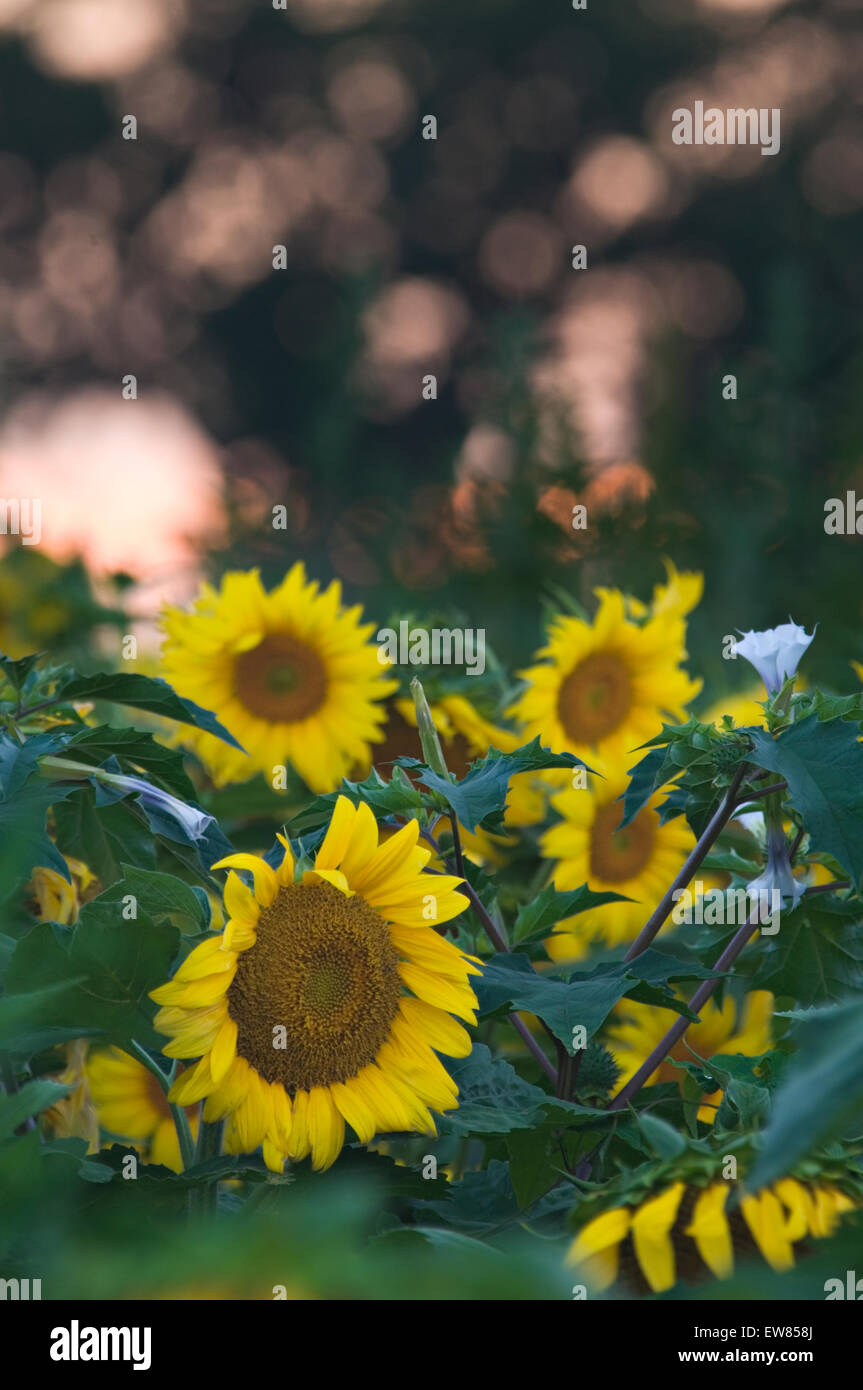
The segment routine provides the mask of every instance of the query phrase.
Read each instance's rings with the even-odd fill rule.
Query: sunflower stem
[[[193,1166],[195,1161],[195,1151],[187,1116],[183,1107],[175,1105],[169,1099],[168,1104],[174,1121],[184,1171]],[[157,1079],[167,1099],[171,1084],[171,1080],[145,1050],[135,1040],[130,1040],[122,1047],[125,1051],[147,1069]]]
[[[505,935],[495,922],[482,903],[472,885],[465,879],[460,890],[467,896],[475,913],[480,920],[490,940],[497,951],[501,953],[510,953],[510,947]],[[521,1018],[514,1012],[508,1015],[508,1019],[544,1071],[557,1086],[558,1070],[546,1055]],[[440,846],[434,837],[427,831],[421,831],[422,836],[432,847],[440,855]],[[539,1021],[549,1037],[556,1046],[558,1041],[543,1020]]]
[[[718,808],[676,877],[624,957],[625,962],[631,961],[648,948],[663,926],[676,900],[675,893],[686,887],[738,805],[737,794],[746,774],[747,763],[743,761],[740,765]]]
[[[691,1021],[681,1014],[639,1069],[611,1102],[607,1109],[614,1110],[623,1108],[646,1083],[672,1050],[676,1042],[682,1039]],[[689,1001],[689,1009],[696,1015],[717,988],[723,975],[727,973],[759,926],[761,921],[759,909],[743,923],[715,963],[716,975],[699,986]],[[819,892],[830,891],[851,886],[843,880],[831,884],[817,885],[806,890],[803,896],[810,896]]]

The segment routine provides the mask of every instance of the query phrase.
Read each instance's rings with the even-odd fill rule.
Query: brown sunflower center
[[[266,1081],[283,1084],[289,1093],[349,1079],[374,1060],[388,1034],[400,1000],[399,957],[383,920],[359,895],[349,898],[327,883],[294,884],[281,888],[274,903],[260,914],[255,945],[240,955],[236,974],[228,992],[228,1011],[238,1026],[237,1050]]]
[[[272,722],[293,722],[301,720],[316,712],[323,704],[327,691],[327,676],[324,666],[317,653],[308,645],[286,634],[271,634],[263,639],[256,648],[238,655],[234,669],[234,688],[237,698],[254,715]]]
[[[558,696],[558,716],[566,734],[572,742],[594,744],[616,730],[626,718],[632,703],[632,691],[629,673],[622,659],[612,652],[599,652],[586,656],[562,682]]]
[[[650,860],[654,837],[656,817],[654,812],[646,807],[623,829],[618,829],[623,813],[621,803],[612,803],[598,810],[592,829],[590,852],[590,872],[592,878],[608,882],[625,882],[637,876]]]

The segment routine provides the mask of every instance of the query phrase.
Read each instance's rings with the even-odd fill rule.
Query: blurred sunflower
[[[522,725],[527,740],[539,735],[542,744],[555,752],[572,751],[600,773],[623,771],[633,762],[632,751],[659,732],[664,714],[682,722],[686,706],[699,693],[701,682],[690,678],[680,665],[686,657],[684,615],[700,594],[700,576],[675,576],[642,617],[633,612],[622,592],[598,588],[599,608],[591,624],[573,616],[558,616],[550,625],[548,643],[537,655],[545,660],[519,673],[529,686],[507,713]]]
[[[146,1161],[165,1166],[176,1172],[182,1171],[182,1163],[175,1125],[167,1099],[156,1077],[143,1065],[117,1047],[93,1051],[87,1063],[87,1074],[91,1093],[101,1127],[119,1138],[128,1139],[143,1150]],[[199,1106],[186,1108],[192,1136],[196,1137],[199,1121]]]
[[[681,1073],[672,1062],[693,1061],[693,1054],[708,1061],[711,1057],[739,1055],[757,1057],[768,1051],[772,1044],[770,1024],[774,1005],[773,995],[769,991],[755,990],[746,994],[741,1011],[727,994],[720,1008],[711,997],[702,1008],[699,1022],[690,1025],[684,1038],[678,1042],[647,1084],[681,1081]],[[626,1000],[621,1003],[608,1029],[608,1045],[621,1069],[620,1086],[624,1085],[647,1059],[678,1017],[673,1011]],[[721,1089],[703,1097],[698,1113],[699,1119],[712,1124],[721,1096]]]
[[[765,725],[765,711],[762,705],[767,694],[762,687],[756,686],[745,692],[727,695],[715,701],[703,712],[697,716],[702,722],[720,724],[724,715],[729,715],[735,727],[761,727]]]
[[[522,742],[516,733],[485,718],[465,696],[452,694],[443,696],[429,706],[448,768],[458,779],[464,777],[473,762],[486,756],[492,747],[504,753],[514,751]],[[383,744],[374,750],[373,761],[379,768],[401,756],[421,757],[416,711],[412,699],[398,698],[390,702]],[[547,800],[547,790],[535,774],[521,773],[510,779],[504,821],[509,828],[537,824],[543,819]],[[503,863],[505,846],[515,842],[511,836],[491,834],[481,830],[469,832],[462,826],[461,837],[464,849],[478,862]]]
[[[463,1057],[471,1051],[470,1035],[450,1014],[475,1022],[476,1000],[467,978],[480,972],[470,959],[426,924],[447,922],[468,907],[457,877],[424,873],[431,852],[417,846],[418,822],[412,821],[381,845],[373,812],[339,797],[314,865],[297,880],[288,841],[278,870],[251,854],[235,854],[213,867],[231,867],[224,891],[229,920],[223,934],[196,946],[169,982],[151,994],[161,1007],[155,1026],[172,1037],[165,1055],[200,1059],[172,1086],[171,1099],[185,1105],[207,1097],[204,1116],[207,1121],[229,1116],[246,1153],[262,1144],[266,1165],[280,1172],[286,1157],[297,1161],[311,1154],[315,1169],[329,1168],[343,1148],[346,1121],[364,1144],[381,1131],[436,1132],[429,1106],[441,1111],[457,1106],[457,1088],[435,1054]],[[246,887],[233,868],[251,873],[255,891]]]
[[[550,956],[556,962],[581,959],[592,941],[600,939],[610,945],[634,939],[694,845],[694,837],[681,816],[660,824],[657,808],[666,794],[661,790],[655,794],[627,827],[619,829],[624,805],[618,798],[626,786],[626,779],[618,775],[606,781],[595,781],[586,789],[568,788],[552,797],[550,802],[563,818],[542,835],[542,854],[557,861],[553,876],[554,887],[565,892],[586,883],[595,891],[616,891],[633,901],[606,904],[559,923],[545,945]]]
[[[319,594],[319,583],[307,581],[303,564],[297,562],[274,591],[265,593],[257,570],[226,573],[219,590],[205,584],[191,613],[168,607],[162,618],[166,637],[162,654],[162,673],[180,694],[213,711],[247,751],[238,751],[203,731],[183,732],[218,784],[247,779],[260,770],[270,778],[274,767],[290,762],[314,792],[331,792],[356,763],[368,760],[370,744],[379,740],[385,716],[383,701],[396,687],[378,659],[378,649],[368,641],[374,624],[361,625],[361,607],[343,608],[338,580]]]
[[[567,1265],[576,1268],[596,1291],[606,1290],[618,1280],[630,1293],[662,1292],[672,1287],[678,1279],[693,1280],[710,1273],[721,1280],[732,1275],[735,1256],[747,1257],[758,1251],[773,1269],[781,1272],[794,1266],[794,1245],[809,1236],[822,1237],[833,1233],[843,1213],[856,1209],[858,1203],[831,1184],[807,1184],[789,1177],[742,1199],[738,1209],[726,1211],[730,1185],[720,1181],[702,1189],[679,1181],[635,1207],[621,1206],[601,1213],[580,1230],[567,1255]]]

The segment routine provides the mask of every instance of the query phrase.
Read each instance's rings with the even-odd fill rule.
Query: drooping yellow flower
[[[620,1279],[631,1293],[647,1290],[659,1293],[671,1288],[677,1280],[701,1279],[708,1271],[721,1280],[733,1274],[735,1254],[745,1257],[757,1250],[774,1270],[783,1271],[794,1265],[794,1245],[808,1236],[821,1237],[833,1233],[843,1214],[856,1208],[859,1204],[831,1183],[807,1184],[787,1178],[740,1200],[739,1208],[728,1209],[732,1185],[721,1181],[702,1188],[677,1182],[636,1206],[615,1207],[593,1218],[578,1233],[568,1253],[567,1262],[596,1292],[608,1289]]]
[[[666,598],[651,607],[642,621],[635,621],[627,614],[627,600],[619,590],[596,589],[600,604],[592,624],[573,616],[558,616],[550,626],[548,644],[537,654],[544,660],[519,674],[529,685],[508,713],[521,723],[527,740],[539,735],[543,745],[555,752],[571,751],[600,773],[627,771],[637,759],[632,752],[660,731],[664,716],[682,722],[686,706],[698,694],[702,682],[691,679],[681,667],[686,654],[684,613],[693,593]]]
[[[38,905],[38,915],[41,921],[54,921],[64,925],[75,923],[81,903],[100,890],[95,876],[86,864],[74,858],[65,857],[71,876],[71,883],[54,869],[42,866],[34,868],[32,878],[32,889]]]
[[[89,1154],[99,1150],[99,1122],[89,1083],[86,1066],[88,1039],[75,1039],[65,1045],[66,1066],[50,1078],[71,1088],[70,1093],[54,1103],[41,1117],[41,1123],[44,1130],[58,1138],[83,1138],[87,1140]]]
[[[72,1039],[64,1045],[65,1065],[52,1079],[71,1088],[70,1093],[56,1102],[40,1117],[43,1129],[59,1138],[77,1137],[87,1139],[89,1153],[99,1149],[99,1125],[88,1082],[86,1067],[88,1039]],[[40,866],[33,869],[31,885],[39,920],[52,921],[68,926],[76,922],[82,901],[100,890],[98,882],[86,863],[73,858],[66,858],[72,882],[51,868]]]
[[[720,1008],[711,997],[702,1007],[699,1022],[690,1024],[684,1038],[678,1042],[647,1084],[681,1081],[681,1072],[673,1065],[674,1061],[691,1061],[725,1055],[762,1056],[772,1045],[770,1022],[773,1010],[773,996],[769,991],[755,990],[747,994],[740,1014],[731,996],[726,995]],[[679,1016],[673,1011],[627,1000],[621,1003],[608,1029],[608,1045],[621,1069],[620,1086],[624,1085],[647,1059]],[[721,1099],[721,1090],[703,1096],[698,1119],[712,1123]]]
[[[417,845],[419,825],[413,820],[381,845],[371,809],[339,797],[314,866],[297,879],[288,842],[278,870],[251,854],[233,855],[215,867],[231,867],[224,891],[228,920],[224,933],[196,946],[168,983],[151,994],[161,1007],[155,1025],[173,1038],[163,1051],[170,1056],[199,1059],[173,1086],[170,1098],[185,1105],[206,1098],[205,1120],[229,1117],[246,1153],[261,1145],[267,1166],[280,1172],[285,1158],[299,1160],[310,1154],[317,1170],[331,1166],[343,1146],[346,1122],[363,1143],[386,1131],[436,1132],[429,1106],[441,1112],[457,1106],[457,1088],[436,1055],[467,1056],[472,1045],[468,1033],[451,1015],[475,1022],[476,1000],[468,980],[479,968],[427,924],[450,921],[468,906],[457,877],[424,873],[431,852]],[[253,875],[254,892],[237,876],[236,868]]]
[[[682,816],[661,825],[656,807],[664,800],[665,792],[657,792],[627,827],[619,829],[624,804],[618,799],[627,782],[620,775],[606,781],[596,779],[584,789],[570,787],[550,798],[553,807],[562,818],[541,837],[542,853],[557,862],[552,880],[559,891],[573,890],[586,882],[592,890],[618,892],[633,901],[605,904],[559,924],[545,946],[555,961],[571,961],[583,957],[592,941],[601,940],[611,945],[634,939],[683,863],[695,840]]]
[[[86,1064],[91,1093],[102,1128],[121,1139],[128,1139],[143,1150],[145,1161],[165,1166],[176,1172],[182,1171],[181,1155],[175,1125],[167,1099],[156,1077],[143,1065],[117,1047],[94,1050]],[[191,1132],[195,1138],[199,1122],[198,1106],[186,1108]]]
[[[169,607],[164,614],[163,674],[179,693],[212,711],[243,746],[245,753],[200,730],[184,731],[183,736],[203,759],[217,784],[247,779],[259,770],[272,777],[274,768],[291,763],[314,792],[332,792],[354,764],[368,760],[370,744],[380,739],[385,713],[382,701],[395,688],[369,639],[374,624],[362,625],[360,607],[342,608],[340,584],[336,581],[320,594],[318,582],[307,582],[303,563],[296,563],[276,590],[265,592],[257,571],[227,573],[219,590],[205,584],[191,613]]]

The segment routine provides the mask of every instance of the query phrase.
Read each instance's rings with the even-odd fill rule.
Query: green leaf
[[[39,922],[20,940],[11,958],[6,980],[7,995],[38,994],[41,1001],[31,1017],[33,1025],[74,1027],[80,1037],[100,1031],[119,1043],[132,1039],[159,1050],[165,1040],[152,1029],[155,1006],[148,998],[149,991],[169,978],[171,964],[177,951],[178,933],[167,921],[154,921],[141,911],[135,920],[124,920],[119,902],[106,901],[104,895],[83,906],[74,929]]]
[[[317,797],[297,816],[291,822],[291,833],[297,835],[327,823],[339,796],[343,795],[356,805],[366,803],[379,818],[395,815],[411,818],[418,818],[423,813],[423,797],[401,767],[395,766],[391,780],[387,781],[375,770],[362,782],[343,781],[337,792]]]
[[[510,1177],[519,1207],[523,1210],[530,1206],[552,1188],[560,1178],[561,1155],[555,1143],[553,1125],[546,1125],[527,1130],[515,1130],[506,1135],[506,1145],[509,1158]]]
[[[668,775],[676,775],[676,771],[668,765],[665,748],[654,748],[629,771],[629,780],[623,799],[623,816],[618,829],[623,829],[639,814],[654,793],[667,779]]]
[[[88,699],[105,701],[134,707],[158,716],[194,726],[243,751],[242,746],[212,713],[190,700],[179,696],[163,678],[142,675],[104,672],[87,675],[72,674],[71,679],[65,680],[54,693],[65,702]]]
[[[652,950],[644,953],[634,961],[599,965],[591,973],[564,980],[551,974],[538,974],[524,954],[499,955],[484,964],[482,977],[473,981],[481,1015],[504,1009],[536,1013],[558,1038],[571,1052],[575,1027],[584,1028],[588,1039],[600,1029],[619,1000],[627,996],[676,1011],[691,1019],[695,1017],[668,987],[671,981],[713,977],[710,968],[678,959],[667,953]]]
[[[121,903],[124,897],[131,895],[135,898],[138,910],[155,920],[166,917],[184,932],[204,932],[209,924],[209,911],[190,885],[169,874],[142,869],[126,864],[120,866],[123,877],[100,896],[99,901]]]
[[[5,799],[9,799],[24,786],[31,777],[38,774],[38,759],[62,747],[63,740],[53,731],[33,736],[20,745],[8,733],[0,732],[0,791]]]
[[[772,1116],[764,1136],[763,1150],[745,1186],[752,1191],[788,1173],[797,1161],[829,1138],[842,1135],[850,1126],[858,1136],[863,1126],[863,999],[854,999],[813,1011],[809,1020],[801,1024],[797,1033],[798,1051],[789,1069],[787,1079],[776,1094]]]
[[[39,1051],[45,1050],[80,1036],[78,1029],[74,1027],[34,1024],[33,1019],[41,1016],[56,996],[62,996],[67,987],[64,981],[42,990],[27,994],[7,994],[0,998],[0,1050],[13,1056],[28,1057]]]
[[[751,981],[751,988],[767,989],[777,996],[791,995],[802,1007],[840,1001],[852,990],[863,991],[863,907],[858,903],[820,896],[804,898],[790,916],[782,918],[780,931],[775,937],[763,936],[759,967]]]
[[[591,771],[580,759],[569,753],[554,754],[542,747],[538,736],[530,743],[508,754],[492,748],[482,760],[475,763],[460,782],[452,782],[413,760],[411,766],[416,767],[419,781],[445,798],[461,825],[473,833],[479,825],[490,832],[501,828],[509,783],[512,777],[521,773],[548,769],[581,767]]]
[[[158,742],[152,735],[133,728],[117,728],[106,725],[74,732],[65,744],[66,748],[75,750],[74,756],[76,760],[98,766],[113,756],[118,760],[124,771],[143,772],[149,780],[155,782],[184,801],[196,801],[196,791],[184,769],[184,755],[180,750],[169,748]]]
[[[50,807],[55,808],[78,789],[74,785],[63,786],[51,785],[34,774],[10,796],[0,796],[0,895],[16,883],[30,878],[33,868],[41,866],[53,869],[71,882],[65,859],[47,833],[46,816]]]
[[[543,888],[531,902],[519,908],[514,926],[513,939],[515,945],[524,945],[547,936],[549,930],[565,919],[595,907],[614,901],[626,901],[625,896],[612,892],[595,892],[585,884],[570,892],[557,892],[552,885]]]
[[[68,1094],[71,1089],[68,1085],[46,1080],[31,1082],[17,1092],[0,1097],[0,1139],[7,1139],[29,1117],[38,1115]]]
[[[647,1111],[641,1111],[637,1118],[637,1123],[649,1146],[659,1158],[669,1160],[679,1157],[687,1148],[686,1139],[670,1124]]]
[[[786,780],[791,801],[802,817],[814,849],[833,855],[849,873],[859,888],[863,879],[863,752],[855,725],[840,718],[821,723],[814,714],[786,729],[774,739],[765,730],[753,730],[751,735],[754,745],[752,757],[761,767],[777,773]]]
[[[503,1059],[495,1059],[485,1044],[476,1044],[468,1057],[448,1062],[448,1070],[459,1088],[459,1105],[457,1110],[445,1113],[438,1123],[439,1132],[468,1135],[472,1133],[505,1134],[512,1130],[530,1128],[545,1117],[540,1106],[550,1098],[542,1089],[522,1079],[512,1066]]]
[[[425,1210],[433,1211],[449,1224],[458,1228],[458,1232],[481,1232],[508,1222],[519,1215],[519,1205],[511,1181],[508,1164],[493,1158],[486,1168],[478,1172],[467,1172],[460,1182],[449,1184],[446,1199],[416,1203],[418,1212]],[[427,1236],[439,1241],[458,1239],[465,1241],[467,1236],[450,1231],[428,1227],[419,1227]]]
[[[14,659],[0,652],[0,670],[15,692],[19,695],[29,673],[34,666],[45,653],[39,652],[18,659]]]
[[[139,867],[152,867],[155,863],[155,846],[143,820],[127,805],[121,802],[95,807],[95,790],[88,785],[69,788],[67,803],[53,809],[58,844],[65,854],[84,860],[106,889],[122,877],[121,863],[134,860]]]

